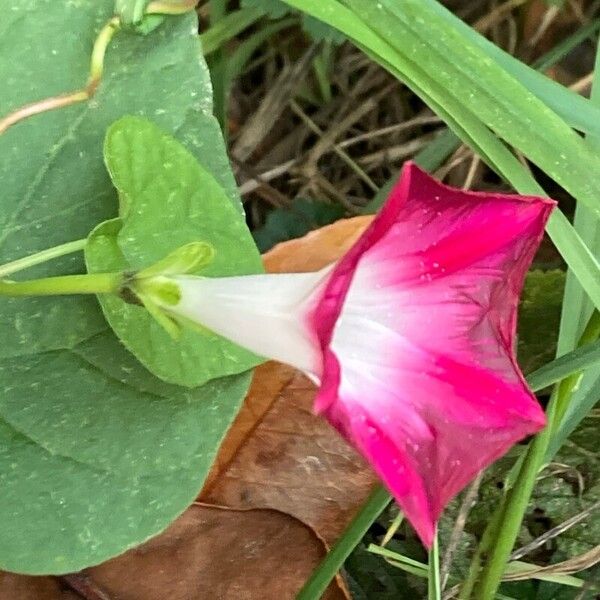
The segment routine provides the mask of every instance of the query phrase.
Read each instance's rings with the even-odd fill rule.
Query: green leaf
[[[215,255],[211,263],[202,269],[202,274],[208,276],[252,273],[262,269],[261,261],[238,204],[234,206],[217,182],[178,141],[164,133],[149,121],[134,117],[124,117],[108,130],[105,146],[105,159],[115,185],[119,191],[121,219],[109,221],[97,227],[90,236],[85,254],[89,272],[138,271],[149,267],[183,245],[195,242],[209,243],[214,249]],[[202,385],[211,379],[245,371],[261,362],[255,355],[207,331],[203,334],[186,327],[175,341],[143,307],[128,304],[116,296],[102,296],[100,301],[108,322],[128,349],[152,372],[165,381],[190,387]]]
[[[164,130],[175,133],[229,191],[231,199],[236,199],[235,185],[224,150],[214,151],[221,138],[211,114],[210,81],[198,50],[195,15],[167,19],[163,26],[145,38],[123,31],[116,35],[107,52],[104,78],[92,101],[42,114],[19,123],[0,136],[0,178],[3,188],[0,198],[0,262],[7,262],[86,235],[99,222],[115,216],[117,209],[116,196],[103,162],[102,143],[107,126],[125,113],[151,116]],[[113,1],[104,0],[86,4],[34,0],[26,3],[9,3],[0,26],[0,42],[5,49],[0,56],[0,81],[20,83],[0,86],[0,110],[5,114],[35,100],[77,89],[85,84],[89,67],[89,56],[95,36],[113,11]],[[2,342],[0,357],[29,354],[40,351],[67,348],[103,329],[101,313],[94,310],[94,300],[71,297],[1,301],[0,338]],[[83,272],[85,264],[80,256],[70,256],[34,268],[24,275],[30,278]],[[65,36],[65,27],[74,33]]]
[[[95,298],[65,297],[0,300],[0,515],[5,528],[0,551],[0,568],[29,573],[68,573],[112,557],[160,532],[190,503],[201,488],[220,441],[239,408],[250,378],[245,374],[217,380],[195,390],[167,384],[151,374],[126,350],[108,327]],[[208,72],[199,51],[196,16],[191,15],[169,18],[148,37],[120,31],[109,46],[102,83],[92,101],[42,114],[15,125],[0,136],[0,262],[6,262],[86,235],[100,222],[118,215],[118,199],[103,162],[102,145],[107,127],[124,114],[148,115],[164,130],[177,136],[218,182],[241,215],[238,195],[218,126],[212,115],[211,89]],[[113,0],[98,0],[89,3],[43,0],[15,3],[0,0],[3,18],[0,22],[0,81],[0,108],[6,114],[29,102],[82,87],[87,79],[91,47],[98,32],[113,13]],[[36,266],[24,274],[29,278],[84,272],[85,264],[81,256],[70,256]]]
[[[73,572],[111,557],[159,532],[190,504],[196,495],[214,459],[220,441],[235,416],[248,383],[248,375],[225,378],[194,390],[171,386],[153,377],[125,350],[110,331],[105,331],[66,351],[54,351],[34,356],[4,360],[0,366],[0,449],[0,517],[4,525],[3,542],[0,548],[0,563],[3,569],[34,574]]]

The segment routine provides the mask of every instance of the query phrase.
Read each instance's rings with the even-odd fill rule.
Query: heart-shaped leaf
[[[74,571],[116,555],[161,531],[192,501],[213,461],[217,446],[237,411],[250,379],[245,375],[226,377],[196,390],[170,385],[151,375],[119,342],[107,325],[95,297],[67,297],[0,300],[0,518],[5,525],[0,546],[0,568],[27,573],[56,573]],[[242,212],[218,125],[212,116],[210,79],[198,47],[196,16],[169,17],[153,32],[145,36],[120,30],[108,47],[103,78],[93,100],[36,116],[16,124],[0,136],[0,262],[6,262],[86,235],[100,222],[118,215],[117,196],[103,161],[102,146],[107,127],[124,114],[148,116],[166,132],[176,135],[220,184],[238,214]],[[7,5],[0,23],[0,110],[3,116],[30,102],[83,87],[86,83],[93,40],[114,11],[114,0],[87,2],[30,1]],[[86,266],[79,255],[48,262],[15,277],[29,278],[83,272]]]
[[[150,266],[181,246],[193,242],[208,242],[215,250],[214,260],[201,271],[204,276],[251,273],[262,269],[260,257],[246,225],[239,204],[234,206],[213,176],[199,165],[196,159],[178,142],[147,120],[126,116],[110,127],[105,144],[105,159],[119,193],[121,220],[103,223],[91,235],[86,251],[87,268],[93,272],[140,270]],[[165,381],[190,387],[200,386],[212,378],[243,372],[260,362],[254,355],[207,331],[200,332],[189,328],[183,329],[180,339],[174,340],[143,307],[128,304],[115,296],[104,296],[100,300],[107,319],[121,340],[148,369]]]

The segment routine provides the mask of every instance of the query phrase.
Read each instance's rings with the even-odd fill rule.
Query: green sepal
[[[177,305],[181,299],[181,294],[180,289],[177,283],[168,279],[159,276],[151,279],[143,279],[139,280],[135,276],[130,282],[128,286],[135,296],[139,297],[143,296],[150,299],[158,305],[168,307]]]
[[[143,17],[142,21],[132,27],[134,32],[144,36],[149,34],[161,25],[165,20],[165,15],[157,14],[147,14]]]
[[[170,313],[170,307],[177,305],[181,299],[180,287],[173,281],[159,276],[152,279],[137,280],[137,275],[134,280],[130,283],[129,288],[136,298],[141,302],[148,312],[169,334],[173,339],[178,340],[181,334],[182,329],[188,329],[204,335],[213,332],[202,325],[188,318],[175,314]]]
[[[144,307],[154,319],[169,335],[173,339],[178,341],[181,336],[182,328],[178,322],[162,310],[154,301],[144,294],[137,294],[137,296]]]
[[[178,326],[183,329],[188,329],[194,331],[203,335],[213,334],[212,330],[186,317],[180,316],[181,315],[169,314],[170,318],[177,322]]]
[[[145,12],[150,0],[115,0],[115,14],[119,17],[121,26],[129,31],[132,31],[141,35],[147,35],[163,23],[165,16],[158,14],[147,14]]]
[[[215,254],[215,249],[211,244],[204,242],[191,242],[175,250],[151,266],[141,271],[136,275],[136,279],[152,278],[158,276],[178,275],[196,273],[203,268],[207,266],[213,261]]]

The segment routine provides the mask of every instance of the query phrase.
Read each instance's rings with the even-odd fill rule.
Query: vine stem
[[[12,281],[0,280],[0,296],[16,297],[29,296],[47,296],[81,294],[119,293],[124,283],[124,275],[120,273],[100,273],[98,274],[76,275],[59,276],[25,281]]]
[[[186,13],[194,9],[198,1],[199,0],[185,0],[178,2],[159,1],[157,0],[149,3],[146,9],[146,14],[154,14],[177,15]]]
[[[94,43],[91,56],[89,76],[86,86],[82,89],[54,96],[24,105],[0,119],[0,135],[12,126],[26,118],[49,111],[87,101],[94,95],[101,81],[104,68],[104,59],[108,46],[114,35],[120,28],[120,18],[115,16],[108,20],[99,33]],[[157,0],[149,3],[146,10],[146,14],[180,15],[193,10],[197,4],[197,0],[183,0],[179,2]]]
[[[89,77],[86,86],[82,89],[51,97],[22,106],[0,120],[0,135],[13,125],[29,117],[49,111],[89,100],[94,94],[102,78],[105,54],[109,44],[120,25],[118,17],[112,17],[103,27],[95,40],[91,56]]]
[[[39,252],[23,258],[18,259],[0,266],[0,279],[4,278],[12,274],[28,268],[62,256],[83,250],[86,244],[87,239],[81,239],[62,244]]]

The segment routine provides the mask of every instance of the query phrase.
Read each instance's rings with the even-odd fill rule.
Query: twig
[[[433,138],[435,134],[427,134],[419,138],[413,139],[405,143],[371,153],[359,158],[358,163],[368,169],[381,164],[390,164],[398,161],[413,155],[429,143]]]
[[[543,567],[539,566],[532,566],[532,568],[514,573],[508,573],[503,576],[503,581],[518,581],[533,578],[539,575],[545,574],[560,575],[571,575],[594,566],[600,562],[600,544],[587,552],[558,563]]]
[[[463,185],[463,190],[469,190],[472,186],[478,167],[481,161],[479,155],[474,154],[471,161],[468,172]]]
[[[529,1],[530,0],[508,0],[506,2],[487,14],[476,22],[473,27],[480,32],[485,32],[497,22],[503,18],[515,8]]]
[[[394,133],[400,133],[424,125],[432,125],[441,123],[443,121],[437,116],[426,116],[416,117],[403,122],[360,134],[342,141],[337,144],[338,147],[343,149],[360,142],[370,140],[376,137]]]
[[[531,542],[515,551],[511,555],[510,560],[517,560],[529,554],[536,549],[542,546],[548,541],[556,537],[582,521],[600,508],[600,500],[586,509],[543,534]]]
[[[470,511],[477,498],[479,489],[482,479],[483,473],[479,473],[468,489],[460,508],[444,555],[440,574],[442,591],[446,586],[452,562],[453,556],[459,543]]]
[[[334,145],[333,148],[335,152],[375,193],[379,190],[378,186],[372,180],[356,163],[346,152]],[[325,135],[322,129],[315,124],[313,120],[307,115],[304,112],[298,104],[292,100],[290,106],[295,114],[300,117],[305,124],[316,134],[320,136]],[[309,179],[315,175],[315,172],[308,172]]]
[[[366,101],[361,103],[358,107],[336,124],[334,124],[326,131],[321,133],[319,141],[312,147],[309,153],[304,167],[310,175],[311,170],[316,170],[319,159],[328,151],[333,150],[341,157],[339,152],[340,146],[336,143],[336,139],[345,132],[361,118],[377,108],[380,100],[391,92],[397,85],[397,81],[382,88],[377,94],[369,97]],[[378,190],[376,185],[374,191]]]
[[[243,129],[233,147],[232,154],[240,162],[245,161],[253,154],[257,147],[272,129],[289,102],[306,73],[312,64],[312,60],[319,49],[319,44],[313,44],[293,66],[285,68],[275,83],[266,95],[257,110],[245,124]]]
[[[581,93],[585,91],[592,85],[594,78],[594,72],[592,71],[587,75],[583,77],[568,87],[572,90],[578,93]]]
[[[256,175],[239,186],[239,193],[243,196],[248,194],[261,187],[266,183],[286,173],[297,163],[297,159],[291,159],[264,172]],[[239,167],[242,169],[245,167]]]

